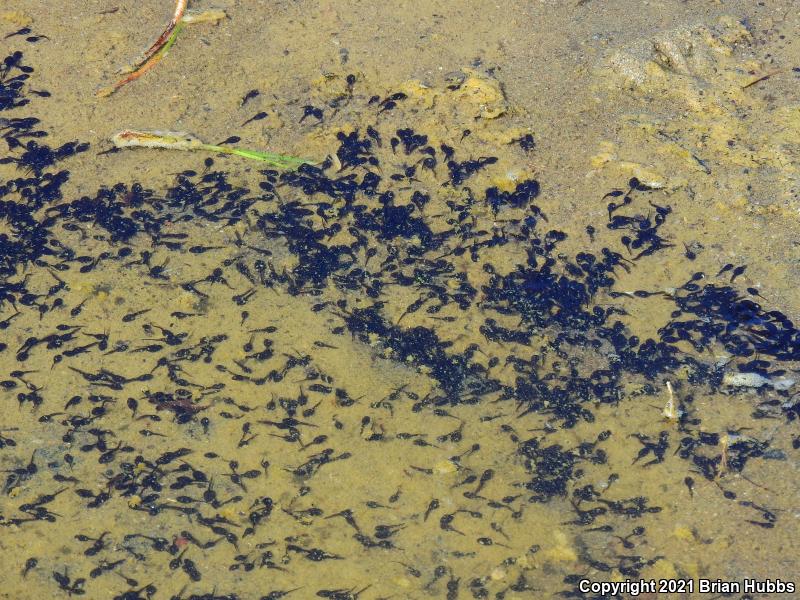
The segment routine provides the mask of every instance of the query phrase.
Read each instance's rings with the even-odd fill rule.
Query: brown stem
[[[175,28],[182,18],[188,5],[188,0],[177,0],[174,15],[164,31],[145,53],[143,57],[134,67],[138,68],[152,58],[163,46],[167,41]]]

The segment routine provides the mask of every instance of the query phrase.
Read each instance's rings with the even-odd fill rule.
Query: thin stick
[[[150,70],[164,57],[175,42],[179,33],[183,29],[183,24],[179,22],[176,27],[172,30],[171,34],[164,45],[144,63],[140,63],[134,71],[114,84],[110,86],[100,89],[96,94],[97,97],[105,97],[109,96],[128,83],[137,79]]]
[[[151,46],[145,53],[143,57],[136,66],[137,68],[147,62],[153,55],[157,53],[160,49],[169,39],[173,31],[181,20],[188,5],[188,0],[177,0],[175,10],[172,19],[162,34]]]
[[[746,84],[741,89],[746,89],[771,77],[777,74],[783,73],[786,69],[779,69],[769,72]]]

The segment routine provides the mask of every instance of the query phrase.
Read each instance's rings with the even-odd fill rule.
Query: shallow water
[[[173,9],[160,3],[81,3],[55,11],[46,3],[11,1],[0,10],[0,25],[4,43],[4,56],[22,51],[5,73],[0,119],[11,160],[0,164],[2,267],[0,376],[6,409],[0,423],[2,597],[175,598],[501,598],[600,597],[578,591],[578,582],[648,578],[798,580],[798,503],[797,296],[800,129],[800,21],[791,2],[561,3],[398,2],[388,6],[349,2],[226,2],[189,6],[227,12],[221,23],[189,25],[155,69],[106,99],[94,95],[158,35]],[[111,150],[110,136],[125,128],[188,131],[213,144],[235,135],[237,146],[305,156],[319,165],[281,174],[247,159],[154,149]]]

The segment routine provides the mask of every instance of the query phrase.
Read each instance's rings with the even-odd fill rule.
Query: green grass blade
[[[267,163],[277,167],[290,169],[299,167],[303,164],[313,164],[312,161],[297,157],[267,152],[211,145],[203,145],[202,147],[207,150],[222,153],[236,155]]]

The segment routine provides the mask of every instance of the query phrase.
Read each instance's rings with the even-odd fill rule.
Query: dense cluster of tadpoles
[[[267,435],[285,440],[299,499],[312,494],[316,474],[352,457],[351,451],[334,449],[315,414],[323,400],[347,411],[361,405],[335,379],[314,366],[314,356],[293,353],[275,340],[276,327],[250,327],[247,304],[259,289],[311,297],[310,311],[325,311],[338,321],[332,332],[368,343],[385,357],[425,372],[437,385],[428,395],[402,388],[371,405],[392,412],[403,404],[455,425],[435,440],[425,432],[388,433],[368,415],[361,420],[361,438],[376,444],[395,442],[461,448],[449,460],[458,468],[482,446],[464,437],[464,422],[454,413],[459,405],[485,403],[498,411],[481,419],[487,425],[511,413],[496,430],[513,445],[526,477],[497,498],[493,469],[463,470],[455,489],[469,504],[448,509],[435,497],[415,518],[436,524],[443,539],[466,536],[465,522],[491,521],[491,533],[479,536],[471,552],[504,545],[508,535],[490,513],[509,513],[513,523],[531,503],[569,502],[575,517],[566,524],[617,539],[621,550],[599,558],[582,549],[577,571],[564,577],[564,597],[583,597],[576,585],[588,569],[634,577],[661,558],[637,551],[647,529],[633,521],[662,510],[644,497],[615,497],[616,473],[600,488],[582,481],[589,466],[607,464],[608,430],[571,448],[547,440],[551,432],[593,420],[596,403],[617,404],[625,380],[640,379],[644,395],[660,397],[663,378],[683,367],[692,385],[720,386],[723,368],[678,349],[684,341],[701,352],[722,345],[740,371],[778,377],[786,362],[800,360],[800,333],[782,312],[761,308],[756,289],[738,290],[733,284],[744,268],[728,265],[711,277],[699,272],[673,291],[616,291],[616,274],[671,246],[660,231],[670,214],[637,179],[608,194],[608,230],[621,233],[617,246],[567,257],[558,250],[567,235],[547,227],[546,217],[535,204],[539,182],[524,179],[511,191],[470,189],[471,178],[497,161],[493,157],[463,158],[448,144],[435,145],[409,127],[390,130],[377,124],[339,135],[336,158],[285,173],[264,169],[259,196],[231,185],[223,171],[183,172],[165,194],[122,183],[101,189],[93,198],[63,200],[60,189],[70,175],[57,164],[89,146],[76,141],[54,148],[36,141],[46,136],[35,117],[0,117],[0,134],[9,151],[0,163],[15,163],[20,177],[0,183],[0,360],[14,368],[0,374],[5,403],[14,399],[40,423],[60,426],[64,452],[31,452],[12,426],[0,426],[0,459],[6,468],[0,528],[23,536],[28,523],[60,521],[49,507],[60,495],[74,494],[88,513],[119,500],[138,516],[123,539],[75,534],[76,547],[96,565],[84,574],[59,566],[47,576],[66,596],[86,596],[93,580],[112,574],[120,580],[119,600],[158,598],[158,582],[144,583],[126,574],[126,565],[163,554],[169,570],[187,577],[187,589],[174,600],[235,600],[241,596],[207,581],[196,559],[226,544],[237,550],[230,572],[286,571],[299,565],[348,559],[270,526],[278,512],[305,528],[324,520],[342,520],[365,552],[385,552],[427,591],[448,597],[499,598],[536,589],[534,578],[524,575],[501,586],[448,566],[403,564],[403,523],[369,525],[356,509],[334,511],[254,496],[247,486],[268,474],[270,463],[246,464],[169,439],[144,424],[166,420],[207,435],[218,419],[242,419],[240,449]],[[85,304],[65,305],[63,271],[90,272],[108,263],[122,264],[154,282],[171,281],[196,298],[196,311],[171,313],[177,325],[201,315],[212,290],[226,289],[249,335],[242,360],[218,361],[218,350],[229,335],[150,323],[146,304],[121,319],[144,334],[136,341],[120,340],[76,322]],[[674,425],[653,436],[634,434],[641,447],[631,463],[652,469],[674,454],[687,462],[686,486],[690,495],[699,477],[715,483],[731,501],[737,495],[723,487],[725,474],[743,472],[749,459],[770,453],[769,440],[701,429],[686,389]],[[237,236],[236,253],[198,279],[176,282],[162,253],[208,254],[217,247],[196,245],[166,224],[197,222],[231,226],[250,217],[262,244]],[[640,340],[622,325],[623,310],[597,298],[654,295],[675,304],[657,339]],[[193,363],[213,364],[221,378],[267,389],[294,374],[304,383],[296,397],[275,397],[259,409],[224,394],[226,383],[197,383],[189,375]],[[0,111],[15,116],[33,93],[21,52],[6,57],[0,70]],[[45,352],[85,381],[85,391],[64,402],[25,363]],[[459,348],[436,328],[469,312],[481,314],[480,343]],[[153,456],[103,426],[109,414],[127,414],[144,441],[160,437],[167,450]],[[800,415],[800,403],[787,390],[776,390],[754,416],[794,422]],[[167,513],[183,520],[185,529],[170,539],[135,530],[141,514],[154,518]],[[76,356],[148,356],[148,369],[114,372],[110,359],[95,367],[75,366]],[[524,249],[528,259],[511,270],[501,270],[483,257],[508,243]],[[70,474],[73,464],[94,458],[106,481],[101,492]],[[9,334],[25,311],[47,324],[16,345]],[[742,500],[755,526],[772,529],[778,518],[772,509]],[[405,93],[370,98],[366,106],[382,117],[401,106]],[[312,592],[317,598],[358,599],[366,590],[334,584]],[[460,266],[463,258],[482,267],[486,283],[476,288]],[[449,190],[444,201],[415,183],[425,175]],[[26,579],[57,558],[29,557],[21,574]],[[261,598],[310,597],[311,590],[265,590]],[[271,244],[283,245],[293,261],[289,268],[277,266]],[[329,107],[305,106],[302,119],[322,121]],[[243,523],[230,520],[219,509],[235,503],[246,515]],[[16,492],[38,486],[51,490],[14,504]],[[400,490],[390,498],[366,502],[368,510],[397,505]],[[399,287],[416,300],[403,307],[391,306]],[[133,382],[151,386],[143,397],[124,397]],[[531,436],[529,415],[546,418],[546,426]],[[422,478],[435,475],[429,465],[407,465]],[[81,235],[89,251],[64,241],[66,235]],[[523,151],[533,150],[532,136],[516,140]],[[231,285],[234,276],[249,282],[244,289]]]

